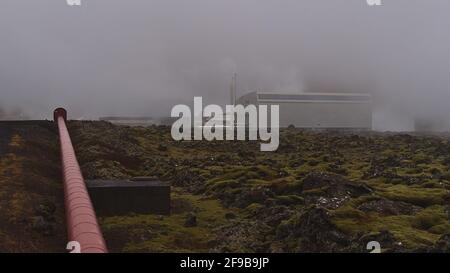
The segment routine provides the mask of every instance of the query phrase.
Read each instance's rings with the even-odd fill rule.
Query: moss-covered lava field
[[[172,182],[171,216],[130,214],[125,216],[100,217],[100,223],[109,249],[113,252],[368,252],[365,245],[370,241],[378,241],[385,252],[450,252],[450,135],[362,132],[309,131],[292,128],[281,130],[279,149],[275,152],[259,152],[259,143],[244,141],[206,141],[176,142],[171,139],[169,127],[134,127],[118,126],[105,122],[69,122],[69,130],[85,179],[126,179],[137,176],[148,176]],[[65,239],[61,177],[59,171],[58,138],[55,130],[50,125],[4,130],[0,144],[0,252],[64,251]]]

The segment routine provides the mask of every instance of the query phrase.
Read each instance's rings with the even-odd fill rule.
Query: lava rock
[[[386,199],[378,199],[380,200],[375,200],[364,203],[358,206],[358,209],[365,212],[377,212],[386,215],[403,215],[401,214],[411,215],[416,213],[422,210],[422,208],[405,202],[397,201],[393,201]]]
[[[353,249],[350,251],[355,252],[368,252],[371,250],[367,249],[367,243],[374,241],[379,243],[381,248],[381,252],[400,252],[404,251],[404,248],[402,242],[397,241],[394,235],[388,230],[381,230],[378,232],[374,232],[362,235],[359,239],[352,240]]]
[[[193,213],[188,213],[186,216],[186,217],[184,225],[186,227],[193,227],[197,226],[197,218],[195,214]]]
[[[229,212],[225,214],[225,218],[228,220],[236,219],[238,217],[233,213]]]
[[[298,240],[296,251],[303,252],[333,252],[348,246],[350,242],[350,238],[342,232],[330,221],[330,217],[328,212],[326,209],[314,206],[309,208],[302,213],[294,215],[290,220],[286,221],[279,225],[276,231],[276,238],[285,241]]]
[[[37,216],[32,218],[32,229],[47,236],[53,235],[54,233],[54,225],[46,220],[45,219],[45,218],[41,216]]]
[[[434,250],[435,252],[448,253],[450,252],[450,234],[445,234],[441,236],[435,244],[434,246]]]
[[[342,176],[320,172],[311,172],[303,180],[303,192],[307,191],[311,191],[311,193],[306,193],[307,195],[305,199],[307,204],[315,204],[330,209],[335,209],[341,206],[351,199],[363,195],[372,194],[373,190],[369,186],[364,183],[358,183],[348,180]]]

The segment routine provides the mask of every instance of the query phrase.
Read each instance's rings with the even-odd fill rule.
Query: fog
[[[253,90],[287,92],[369,92],[374,97],[374,128],[380,130],[411,130],[414,116],[450,119],[450,75],[450,0],[383,0],[383,6],[371,7],[363,0],[82,0],[82,7],[68,7],[65,0],[2,0],[0,4],[0,105],[3,113],[20,109],[27,116],[33,118],[50,118],[52,109],[57,106],[67,107],[72,118],[93,118],[106,115],[144,115],[167,116],[175,103],[191,103],[194,95],[203,96],[206,103],[226,104],[229,100],[229,87],[233,73],[238,73],[238,96]]]

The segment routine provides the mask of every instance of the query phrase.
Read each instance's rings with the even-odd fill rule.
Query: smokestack
[[[236,99],[237,81],[237,73],[234,73],[233,77],[232,78],[230,89],[230,103],[231,105],[235,105],[236,103]]]

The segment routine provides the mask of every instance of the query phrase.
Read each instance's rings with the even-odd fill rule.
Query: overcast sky
[[[10,109],[19,107],[33,118],[50,116],[52,108],[61,105],[68,108],[73,117],[93,118],[103,115],[168,115],[173,104],[192,102],[192,95],[202,95],[207,103],[226,104],[229,100],[229,89],[232,73],[238,72],[239,95],[252,90],[287,92],[371,92],[375,100],[374,128],[385,130],[410,130],[413,116],[422,115],[450,116],[450,19],[450,0],[383,0],[382,7],[369,7],[364,0],[82,0],[82,7],[68,7],[65,0],[0,0],[0,105]]]

